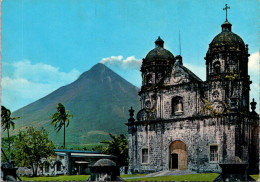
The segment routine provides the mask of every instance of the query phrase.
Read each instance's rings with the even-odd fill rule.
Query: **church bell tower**
[[[206,78],[209,91],[208,95],[208,100],[215,105],[215,107],[219,109],[220,112],[231,111],[238,111],[249,112],[249,96],[250,86],[251,82],[248,73],[248,45],[244,43],[241,37],[232,32],[232,25],[227,19],[227,11],[230,7],[227,6],[222,9],[226,11],[226,18],[225,22],[221,25],[222,31],[214,38],[210,44],[205,58],[206,62]]]
[[[141,112],[139,112],[138,117],[139,120],[154,119],[156,119],[156,108],[158,96],[157,94],[157,90],[161,82],[167,73],[171,70],[173,65],[175,61],[175,59],[172,53],[164,48],[164,42],[159,36],[158,38],[155,42],[155,48],[150,51],[143,60],[142,63],[141,70],[140,70],[142,74],[142,83],[141,92],[140,90],[139,94],[141,97]]]

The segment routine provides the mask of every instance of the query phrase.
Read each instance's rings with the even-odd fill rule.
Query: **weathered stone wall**
[[[199,94],[198,90],[194,89],[198,87],[198,85],[196,84],[188,84],[186,85],[177,86],[169,88],[167,92],[162,92],[161,95],[158,100],[158,107],[157,118],[169,119],[180,118],[196,115],[199,112],[198,99],[200,95]],[[175,116],[172,112],[172,107],[173,107],[172,103],[172,99],[176,97],[181,97],[183,102],[182,101],[183,107],[183,112],[181,115]]]
[[[244,150],[239,157],[243,158],[248,155],[247,151],[248,145],[248,123],[239,121],[239,117],[219,117],[221,118],[192,119],[180,121],[170,120],[164,120],[157,122],[137,125],[137,131],[134,135],[129,134],[129,147],[131,148],[129,151],[129,169],[138,172],[150,172],[164,170],[169,170],[170,166],[170,147],[171,143],[178,140],[184,142],[187,147],[187,163],[188,169],[200,172],[220,172],[219,162],[223,162],[225,159],[236,155],[241,148],[237,148],[237,145],[243,146]],[[218,162],[210,162],[210,145],[214,145],[218,146]],[[149,162],[146,164],[141,164],[142,150],[144,148],[148,148],[149,157],[148,158]],[[245,131],[239,134],[238,129]],[[136,147],[132,142],[136,139]],[[240,140],[243,136],[243,141]]]

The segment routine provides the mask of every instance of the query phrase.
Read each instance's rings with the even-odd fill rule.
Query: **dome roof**
[[[211,45],[212,46],[220,46],[224,44],[225,45],[234,46],[232,45],[237,46],[242,46],[244,47],[245,45],[243,40],[239,36],[232,32],[231,32],[224,31],[220,33],[212,40]]]
[[[167,59],[169,60],[174,59],[174,55],[169,51],[165,49],[164,48],[163,46],[164,42],[159,36],[158,38],[155,42],[155,46],[157,46],[146,55],[145,60],[148,61],[155,59],[159,59],[163,60]]]
[[[245,44],[241,37],[231,31],[231,28],[232,24],[231,24],[227,21],[225,21],[222,25],[222,32],[220,33],[216,36],[215,37],[210,44],[210,48],[213,48],[213,52],[218,50],[220,49],[214,49],[214,48],[223,46],[224,45],[226,49],[224,50],[238,50],[236,51],[242,50],[245,48]]]
[[[174,58],[173,54],[169,51],[161,47],[156,47],[147,54],[145,59],[174,59]]]
[[[109,159],[101,159],[97,161],[93,166],[116,166],[116,163]]]

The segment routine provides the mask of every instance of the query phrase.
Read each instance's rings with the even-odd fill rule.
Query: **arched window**
[[[218,61],[213,64],[214,74],[219,74],[220,72],[220,62]]]
[[[172,100],[172,114],[175,115],[179,115],[183,114],[183,99],[180,97],[174,97]]]

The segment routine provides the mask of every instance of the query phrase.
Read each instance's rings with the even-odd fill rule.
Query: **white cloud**
[[[256,53],[251,54],[249,58],[248,69],[249,67],[249,73],[259,74],[259,63],[260,57],[259,52],[254,52]]]
[[[134,57],[136,56],[131,56],[124,59],[123,56],[119,55],[120,56],[113,56],[105,58],[104,58],[99,62],[106,65],[107,66],[122,77],[134,85],[140,88],[142,83],[140,69],[142,63],[141,59],[138,59]]]
[[[53,91],[53,86],[47,83],[46,84],[34,82],[32,82],[23,78],[17,78],[3,77],[2,80],[2,86],[4,95],[3,99],[4,101],[5,97],[9,98],[13,98],[13,96],[17,96],[19,97],[14,100],[20,99],[18,98],[22,99],[21,97],[27,98],[28,99],[32,99],[39,98],[39,96],[44,96],[44,95],[49,93],[49,92]],[[13,99],[8,99],[11,100]],[[5,92],[6,90],[6,94]]]
[[[7,76],[3,75],[1,82],[2,86],[2,104],[9,108],[13,111],[22,107],[36,100],[41,98],[58,88],[64,85],[68,84],[77,79],[80,73],[74,69],[67,73],[59,71],[59,68],[54,67],[43,63],[39,63],[33,64],[28,60],[20,61],[6,66],[12,67],[13,73]],[[5,65],[3,65],[3,69],[5,69]]]
[[[142,62],[141,60],[135,58],[135,56],[131,56],[126,58],[127,59],[123,59],[123,56],[110,56],[112,57],[104,58],[99,62],[104,64],[106,64],[104,65],[111,66],[116,68],[129,69],[137,69],[139,70],[141,66]]]
[[[258,102],[257,105],[257,113],[259,110],[259,77],[259,63],[260,57],[259,52],[254,52],[256,53],[251,54],[249,58],[249,62],[248,64],[250,79],[253,83],[250,86],[250,103],[254,97],[255,99],[255,101]]]
[[[13,64],[13,66],[15,70],[14,75],[13,73],[14,78],[24,78],[33,82],[48,83],[70,82],[74,81],[75,77],[79,76],[79,71],[74,69],[69,72],[70,73],[61,72],[60,73],[59,68],[53,67],[53,66],[42,63],[30,64],[32,63],[28,60],[23,60],[25,61],[20,61]]]

